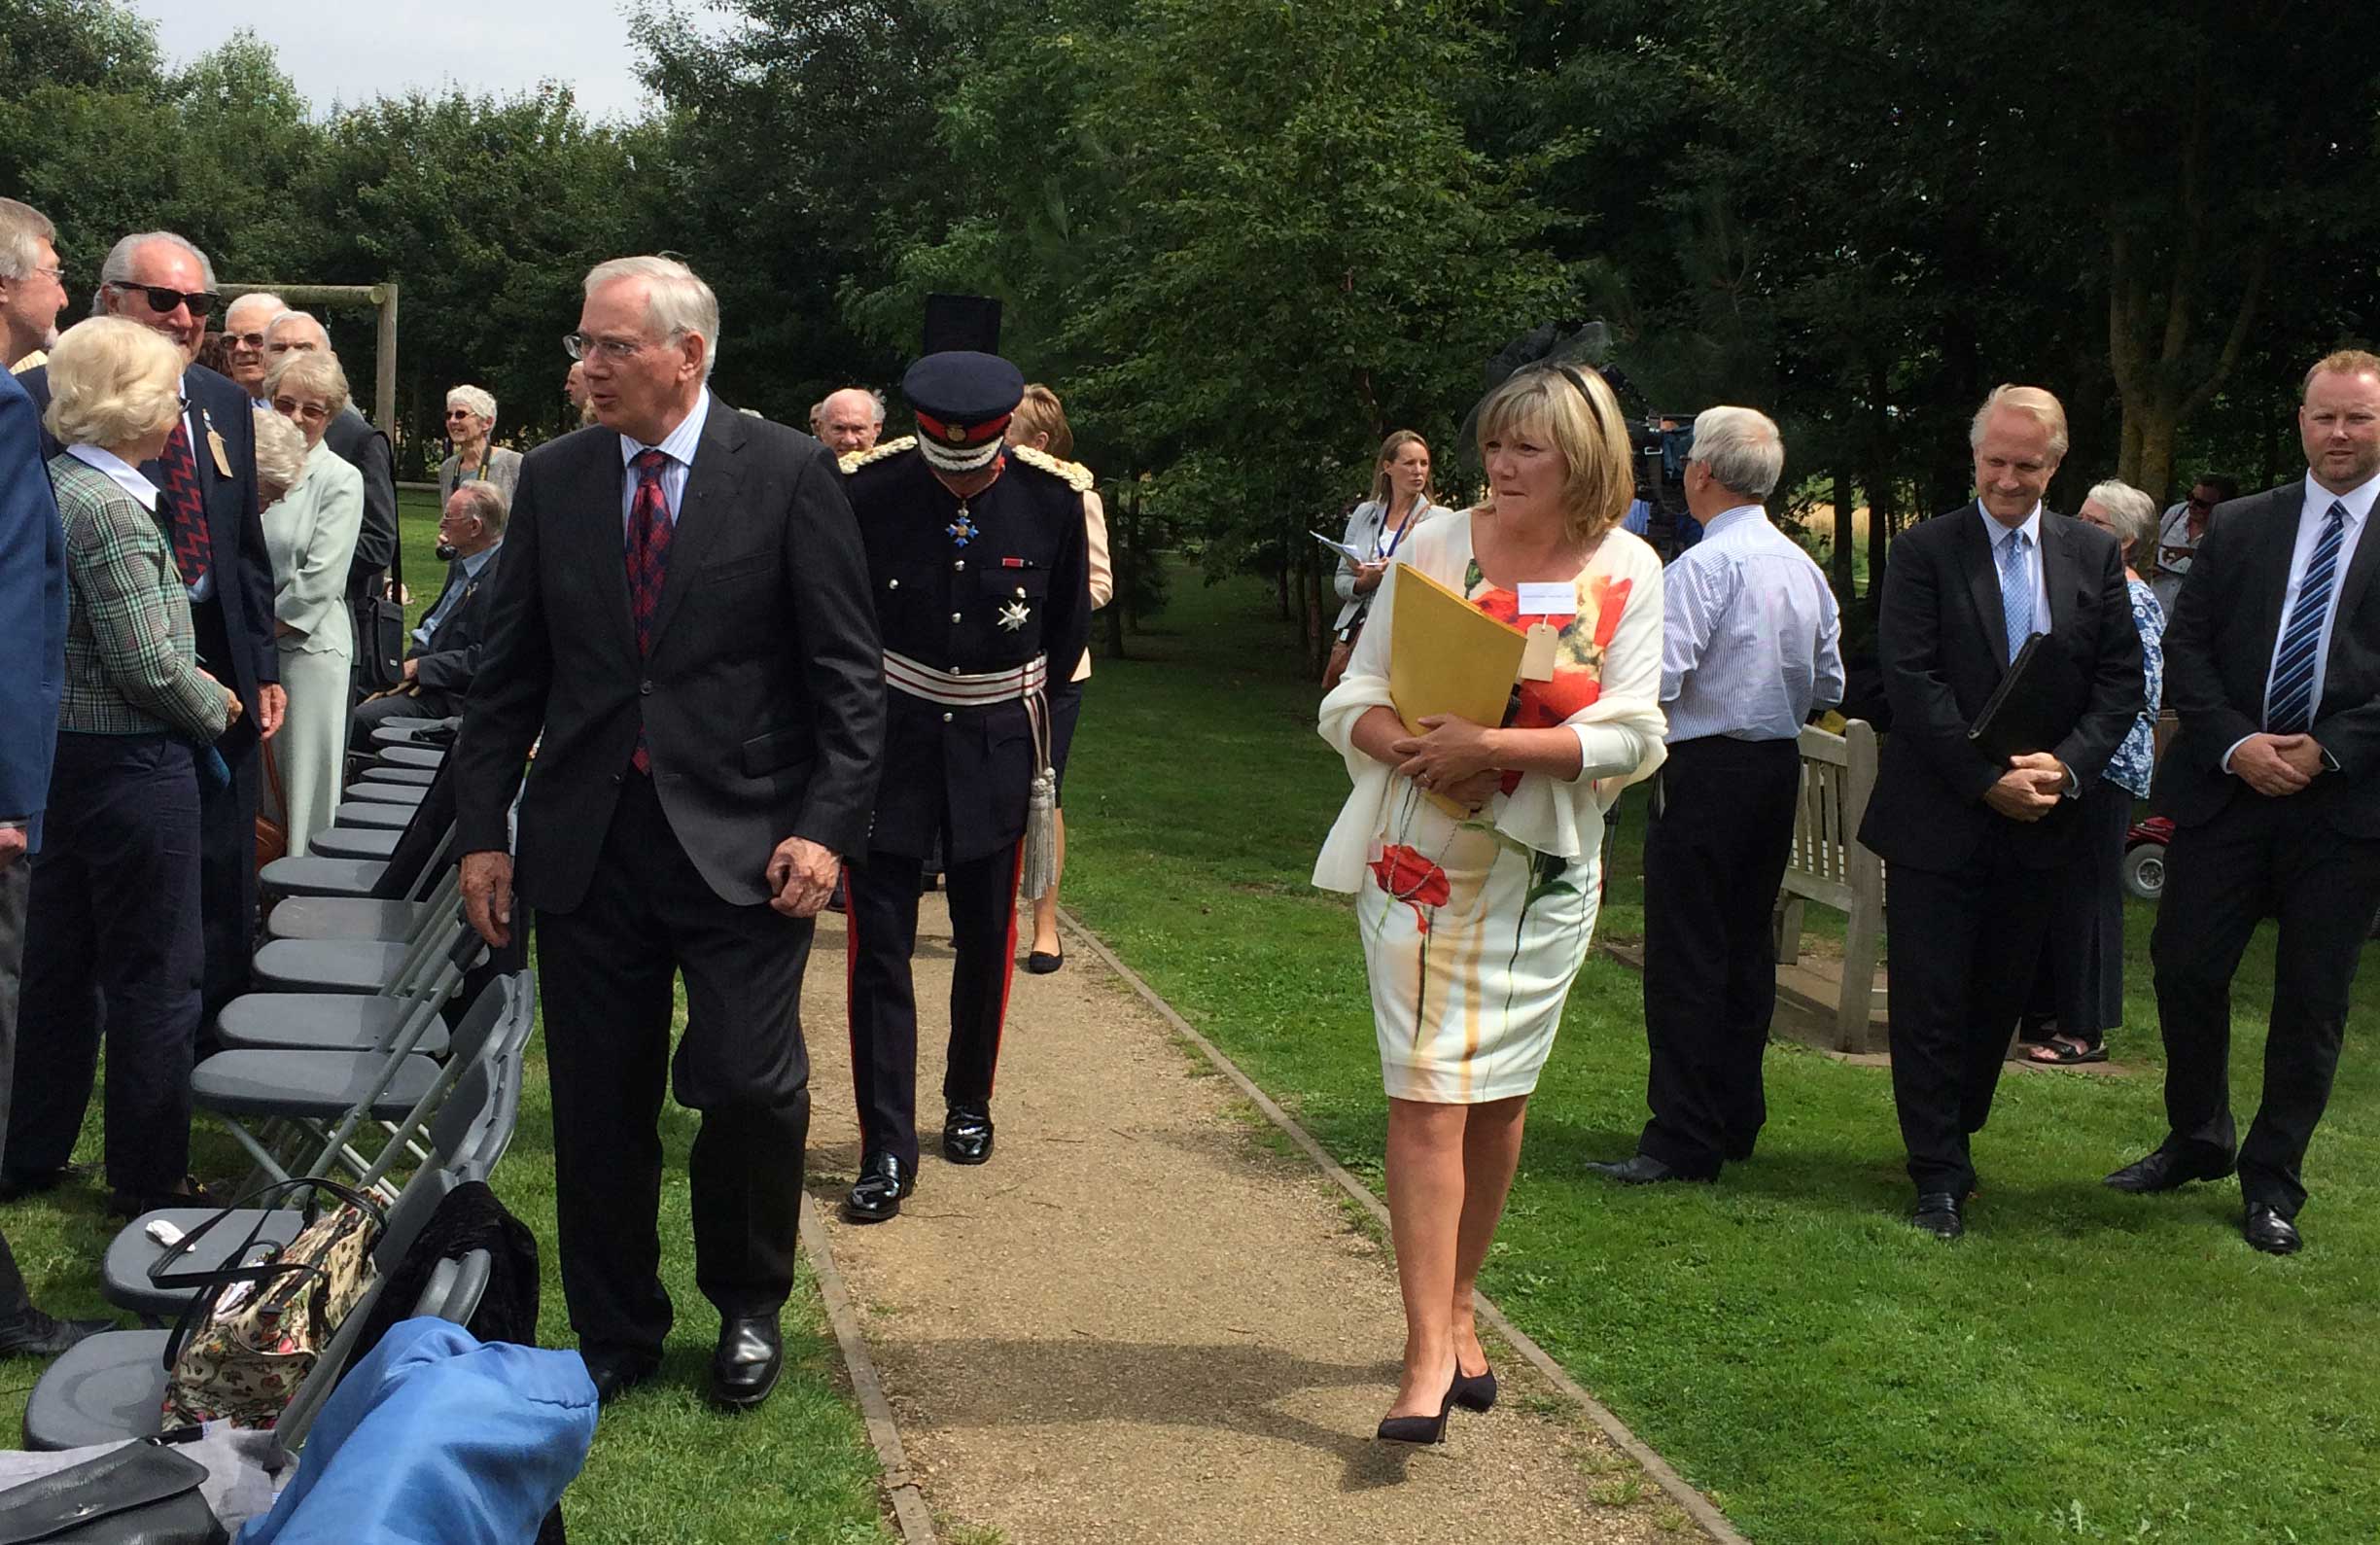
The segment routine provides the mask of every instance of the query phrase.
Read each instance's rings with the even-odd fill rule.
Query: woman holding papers
[[[1336,592],[1344,604],[1334,625],[1336,644],[1322,684],[1327,692],[1341,681],[1376,592],[1406,538],[1423,521],[1448,511],[1431,495],[1431,452],[1420,435],[1402,429],[1388,436],[1382,445],[1369,497],[1355,507],[1337,553]]]
[[[1441,1441],[1452,1405],[1487,1410],[1496,1390],[1472,1322],[1472,1283],[1488,1249],[1517,1163],[1525,1109],[1591,936],[1599,895],[1602,817],[1625,786],[1651,774],[1662,758],[1661,566],[1651,546],[1617,527],[1631,496],[1628,446],[1617,400],[1592,370],[1563,367],[1522,370],[1482,404],[1478,431],[1490,495],[1478,509],[1415,528],[1402,544],[1344,681],[1320,705],[1320,732],[1345,755],[1354,788],[1323,848],[1314,884],[1355,895],[1390,1108],[1385,1177],[1408,1328],[1402,1386],[1378,1435],[1395,1441]],[[1433,711],[1465,698],[1490,706],[1474,717]]]

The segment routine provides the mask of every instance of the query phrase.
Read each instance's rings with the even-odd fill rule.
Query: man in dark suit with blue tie
[[[158,513],[190,597],[201,667],[235,690],[244,710],[217,745],[231,774],[221,788],[201,779],[199,836],[204,954],[202,1001],[207,1017],[247,988],[257,915],[254,828],[261,786],[260,741],[276,735],[286,708],[274,640],[274,577],[260,523],[251,399],[230,379],[194,363],[220,300],[206,255],[177,234],[156,230],[122,237],[104,260],[91,314],[126,317],[172,339],[190,363],[182,379],[186,412],[160,459],[138,469],[163,491]],[[27,392],[47,406],[46,371],[24,375]],[[45,1176],[9,1178],[37,1186]]]
[[[2351,986],[2380,893],[2380,544],[2371,511],[2380,492],[2380,356],[2351,349],[2325,357],[2306,376],[2298,421],[2309,470],[2304,479],[2220,506],[2209,522],[2164,638],[2167,692],[2182,728],[2158,765],[2152,799],[2176,824],[2152,952],[2167,1063],[2168,1136],[2155,1151],[2107,1177],[2115,1189],[2153,1193],[2238,1171],[2246,1243],[2273,1254],[2302,1247],[2294,1219],[2306,1198],[2300,1165],[2328,1100],[2344,1036]],[[2261,1105],[2244,1142],[2236,1142],[2228,1087],[2232,975],[2259,920],[2271,914],[2279,925]]]
[[[645,256],[592,268],[571,352],[582,361],[599,423],[532,450],[523,464],[482,653],[454,755],[463,888],[470,920],[493,945],[510,941],[514,882],[507,821],[533,742],[540,749],[518,811],[518,896],[538,913],[540,987],[552,1097],[561,1275],[573,1325],[600,1397],[608,1401],[657,1369],[674,1310],[658,1275],[662,1094],[701,1113],[688,1173],[698,1285],[721,1317],[708,1387],[715,1402],[745,1408],[766,1398],[783,1365],[778,1316],[791,1285],[810,1104],[798,1001],[816,915],[834,889],[841,861],[863,851],[885,735],[883,669],[860,539],[832,455],[807,435],[733,410],[706,388],[719,327],[715,294],[681,262]],[[688,1018],[672,1051],[673,985],[682,975]]]
[[[2076,805],[2130,728],[2146,698],[2142,652],[2118,544],[2108,533],[2046,509],[2042,500],[2067,447],[2066,417],[2055,397],[2040,388],[2003,385],[1991,394],[1970,427],[1978,500],[1911,528],[1894,543],[1878,614],[1878,656],[1894,717],[1859,838],[1886,860],[1890,1040],[1895,1100],[1916,1195],[1912,1224],[1946,1240],[1964,1233],[1966,1201],[1977,1184],[1969,1140],[1983,1127],[2067,866],[2074,861]],[[1970,735],[2033,634],[2045,636],[2010,695],[1991,750]]]

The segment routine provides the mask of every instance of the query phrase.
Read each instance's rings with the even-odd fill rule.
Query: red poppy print
[[[1422,908],[1446,904],[1451,897],[1451,883],[1444,869],[1408,845],[1388,845],[1369,866],[1378,884],[1393,898],[1414,907],[1418,930],[1426,934],[1429,931],[1429,918]]]

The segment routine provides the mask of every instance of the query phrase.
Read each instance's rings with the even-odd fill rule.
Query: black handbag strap
[[[262,1206],[270,1199],[304,1191],[310,1198],[304,1220],[310,1224],[318,1216],[311,1199],[322,1192],[358,1209],[377,1228],[385,1228],[388,1211],[374,1197],[354,1188],[319,1177],[297,1177],[265,1185],[205,1220],[149,1267],[150,1283],[160,1288],[193,1287],[199,1289],[184,1306],[169,1336],[161,1363],[170,1371],[196,1326],[213,1310],[227,1287],[245,1282],[261,1284],[295,1275],[324,1275],[314,1263],[276,1259],[248,1265],[239,1264],[257,1245],[272,1212],[281,1209]],[[227,1265],[211,1269],[175,1272],[165,1269],[177,1255],[187,1254],[195,1244],[228,1218],[252,1208],[260,1213],[239,1247],[225,1257]]]

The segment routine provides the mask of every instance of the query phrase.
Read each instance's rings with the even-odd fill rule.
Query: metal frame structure
[[[273,293],[296,308],[317,305],[369,304],[377,308],[378,318],[373,424],[394,442],[396,436],[396,374],[399,286],[394,280],[372,285],[286,285],[266,283],[223,284],[218,287],[228,300],[252,293]]]

